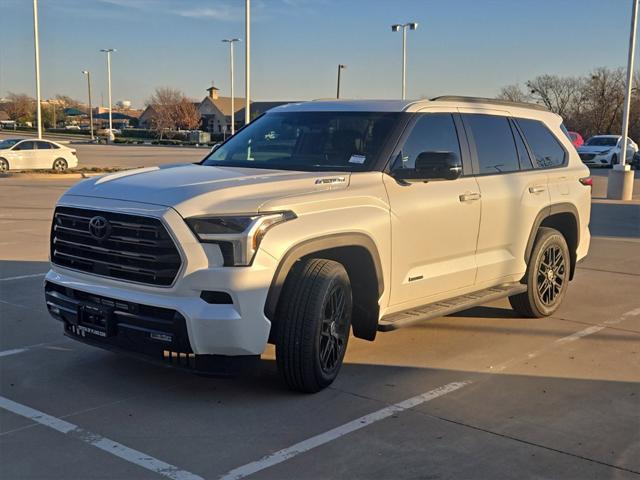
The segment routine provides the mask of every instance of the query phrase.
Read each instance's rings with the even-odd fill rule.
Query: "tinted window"
[[[513,134],[516,144],[520,166],[521,169],[525,170],[533,168],[531,160],[521,135],[516,126],[512,124],[512,130]]]
[[[522,130],[535,158],[535,166],[538,168],[545,168],[563,165],[565,161],[565,151],[555,137],[543,123],[537,120],[523,119],[517,119],[518,124]]]
[[[398,113],[372,112],[333,112],[316,111],[312,112],[276,112],[267,114],[252,122],[207,157],[203,163],[212,166],[228,166],[309,171],[335,170],[340,171],[361,171],[370,169],[402,114]]]
[[[512,132],[507,117],[479,114],[465,114],[464,118],[471,131],[472,137],[475,142],[479,165],[479,174],[486,174],[519,171],[518,154],[516,149]]]
[[[452,114],[440,113],[425,114],[418,120],[404,144],[401,152],[401,156],[394,164],[394,168],[414,168],[416,158],[420,153],[428,151],[442,151],[453,152],[460,159],[460,149],[456,130]]]
[[[609,146],[613,147],[617,145],[618,139],[617,137],[609,137],[595,136],[597,137],[592,137],[587,140],[584,144],[591,146]]]
[[[31,141],[25,141],[16,145],[15,150],[31,150],[35,149],[35,142]]]
[[[40,141],[38,141],[36,142],[37,148],[39,150],[53,149],[53,145],[48,142]]]

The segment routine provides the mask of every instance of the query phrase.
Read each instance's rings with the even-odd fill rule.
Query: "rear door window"
[[[463,117],[469,134],[475,144],[478,162],[479,174],[493,174],[513,172],[519,170],[518,154],[509,122],[507,118],[503,116],[480,114],[464,114]]]
[[[534,165],[537,168],[550,168],[564,165],[566,157],[566,152],[554,135],[550,131],[542,122],[535,120],[518,118],[516,121],[523,133],[532,151],[535,158]]]

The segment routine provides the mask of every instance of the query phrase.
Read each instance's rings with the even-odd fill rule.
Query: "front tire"
[[[352,294],[348,275],[342,264],[328,259],[308,259],[297,262],[286,280],[277,312],[276,333],[276,358],[279,372],[290,389],[307,393],[314,393],[330,385],[336,377],[341,367],[346,350],[350,332],[352,308]]]
[[[68,164],[66,160],[62,158],[57,158],[59,159],[54,160],[52,167],[53,170],[61,173],[66,171],[68,167]]]
[[[538,318],[552,315],[560,305],[567,291],[570,271],[570,259],[569,250],[564,236],[557,230],[550,228],[543,227],[539,229],[527,269],[526,277],[527,291],[517,295],[509,297],[510,304],[515,311],[524,316]]]
[[[9,164],[7,160],[3,158],[0,158],[0,173],[8,172],[9,170]]]
[[[618,158],[616,154],[614,154],[611,159],[611,161],[609,165],[608,166],[609,168],[613,168],[618,162]]]

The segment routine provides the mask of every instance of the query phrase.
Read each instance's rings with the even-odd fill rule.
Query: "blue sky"
[[[290,100],[335,96],[336,64],[348,64],[343,74],[342,96],[354,98],[396,98],[400,96],[401,34],[390,32],[391,23],[418,21],[419,29],[408,33],[408,98],[449,94],[494,96],[502,85],[523,81],[540,74],[582,75],[599,66],[625,66],[632,0],[252,0],[252,97],[259,100]],[[91,69],[95,104],[103,93],[106,101],[106,66],[99,48],[118,48],[113,58],[113,100],[129,99],[140,107],[156,86],[177,87],[193,98],[201,98],[212,81],[228,96],[228,48],[220,39],[244,36],[244,0],[39,0],[42,92],[44,98],[60,93],[85,101],[86,83],[80,70]],[[0,0],[0,97],[11,91],[34,95],[32,2],[28,0]],[[244,92],[244,45],[236,44],[236,93]]]

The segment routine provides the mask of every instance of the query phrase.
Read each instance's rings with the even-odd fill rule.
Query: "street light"
[[[235,133],[235,116],[234,93],[234,43],[241,41],[239,38],[233,38],[231,39],[223,39],[222,42],[229,44],[230,50],[230,63],[231,101],[231,135],[233,136]]]
[[[417,22],[409,22],[404,24],[395,24],[391,26],[392,31],[395,32],[402,30],[402,95],[403,101],[406,97],[406,31],[407,27],[411,30],[415,30],[419,27]]]
[[[41,106],[40,76],[39,42],[38,23],[38,5],[37,0],[33,0],[33,11],[34,33],[35,68],[36,82],[36,101],[37,129],[38,139],[42,139],[42,129]]]
[[[638,6],[639,0],[632,0],[632,9],[627,68],[625,95],[623,115],[621,151],[619,164],[614,166],[608,178],[607,195],[608,199],[628,200],[632,199],[633,190],[634,174],[626,163],[628,139],[628,131],[632,88],[633,72],[638,14]]]
[[[339,99],[340,97],[341,74],[341,70],[346,68],[346,65],[342,64],[338,64],[337,83],[337,94],[336,98]]]
[[[90,133],[91,139],[93,142],[94,138],[93,125],[92,106],[91,91],[91,87],[90,72],[87,70],[83,70],[82,73],[87,76],[88,98],[89,111],[90,121]]]
[[[99,51],[106,53],[107,59],[107,64],[108,86],[108,94],[109,128],[109,140],[112,141],[114,136],[113,132],[112,117],[112,104],[111,81],[111,54],[118,50],[110,48],[108,49],[102,49]]]
[[[250,97],[250,40],[250,0],[245,0],[245,123],[246,126],[250,121],[250,104],[251,106]]]

